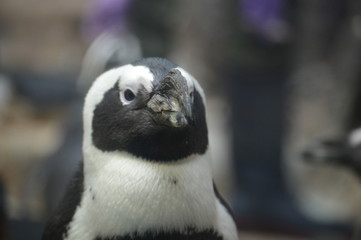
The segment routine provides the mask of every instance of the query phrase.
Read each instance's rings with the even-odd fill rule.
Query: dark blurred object
[[[9,107],[11,99],[12,99],[14,91],[12,82],[11,81],[8,77],[0,72],[0,115]]]
[[[9,223],[7,219],[5,205],[6,207],[5,200],[5,192],[3,182],[1,178],[0,183],[0,239],[8,240],[9,238],[9,231],[8,229]]]
[[[129,30],[137,36],[140,40],[144,57],[164,57],[169,53],[173,38],[174,28],[178,27],[180,23],[174,21],[174,16],[177,12],[175,6],[176,0],[160,0],[150,1],[134,0],[129,8],[128,17],[128,24]]]
[[[36,240],[41,239],[42,233],[44,226],[45,225],[41,222],[37,222],[26,220],[13,220],[8,222],[8,229],[10,237],[9,240],[25,240],[23,239],[32,240]]]
[[[239,41],[234,42],[236,51],[232,54],[232,64],[228,69],[228,100],[232,108],[233,150],[236,182],[237,189],[234,195],[234,208],[238,225],[241,230],[248,231],[266,232],[299,236],[309,236],[322,228],[302,215],[287,189],[282,166],[282,143],[285,123],[284,112],[288,71],[288,64],[287,60],[289,48],[289,43],[282,41],[275,41],[269,34],[277,33],[275,27],[268,24],[272,21],[283,19],[287,7],[284,1],[270,1],[265,5],[256,3],[265,1],[240,1],[240,14],[241,24],[232,33],[233,37]]]
[[[75,84],[76,74],[69,73],[65,72],[56,72],[49,74],[44,74],[29,72],[20,71],[16,72],[8,73],[8,75],[14,88],[18,95],[21,96],[28,101],[29,104],[33,104],[39,110],[50,110],[54,108],[54,106],[59,106],[63,105],[72,101],[77,94],[77,89]]]
[[[232,117],[234,153],[237,185],[238,189],[235,194],[234,205],[237,221],[240,230],[284,234],[293,236],[316,237],[334,236],[338,239],[349,239],[352,233],[352,226],[347,223],[322,223],[313,221],[303,214],[287,187],[282,165],[282,142],[285,124],[284,115],[284,108],[286,93],[287,74],[283,68],[270,68],[258,71],[247,68],[240,68],[235,74],[229,87],[233,111]]]

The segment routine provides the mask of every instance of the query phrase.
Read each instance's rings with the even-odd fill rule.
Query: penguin
[[[187,71],[170,61],[162,58],[145,58],[123,66],[109,70],[98,77],[93,83],[86,96],[83,111],[83,159],[77,172],[72,180],[56,213],[48,222],[43,234],[43,240],[207,240],[237,240],[238,236],[235,222],[230,208],[220,195],[213,181],[208,155],[208,133],[206,119],[206,101],[204,92],[196,79]]]
[[[361,182],[361,128],[357,128],[349,132],[342,137],[318,140],[306,147],[302,154],[304,159],[305,160],[312,163],[325,164],[330,164],[336,166],[341,166],[350,169],[359,179]]]

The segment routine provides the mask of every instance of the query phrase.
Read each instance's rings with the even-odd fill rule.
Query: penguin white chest
[[[136,233],[141,234],[149,230],[153,231],[182,230],[195,226],[200,229],[214,228],[216,216],[216,203],[213,189],[211,171],[209,171],[209,164],[206,159],[193,155],[188,159],[174,163],[161,164],[148,162],[124,153],[102,153],[94,153],[93,156],[98,157],[97,161],[87,161],[93,163],[85,166],[85,172],[84,193],[80,204],[69,227],[67,239],[92,239],[98,236],[116,236]],[[105,155],[99,158],[100,154]]]

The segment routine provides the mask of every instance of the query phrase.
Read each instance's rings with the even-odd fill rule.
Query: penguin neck
[[[101,226],[103,222],[110,223],[97,230],[105,233],[122,234],[136,232],[143,233],[152,229],[172,230],[176,229],[185,230],[190,227],[197,227],[197,229],[210,229],[214,224],[216,203],[213,189],[211,168],[208,160],[205,156],[193,155],[181,161],[169,163],[157,163],[144,160],[124,152],[103,152],[92,146],[86,146],[84,150],[84,197],[82,201],[83,214],[93,214]],[[97,209],[102,209],[101,213],[92,213]]]
[[[179,180],[188,181],[192,181],[194,184],[206,182],[212,187],[212,173],[210,161],[207,157],[194,154],[184,159],[173,162],[155,162],[144,159],[123,151],[106,152],[98,149],[92,145],[84,145],[83,147],[84,163],[84,174],[85,184],[95,183],[100,179],[104,180],[104,177],[108,178],[110,186],[121,187],[116,185],[124,183],[123,179],[134,181],[145,179],[153,180],[144,185],[140,184],[139,186],[135,185],[131,187],[141,189],[151,185],[155,185],[163,178],[179,178]]]
[[[146,171],[161,171],[158,173],[169,174],[176,172],[176,173],[182,175],[186,175],[190,178],[196,177],[198,175],[203,171],[207,176],[212,178],[212,171],[210,161],[207,153],[203,155],[193,154],[186,158],[170,162],[164,162],[150,161],[134,155],[125,151],[104,151],[100,150],[91,144],[85,144],[89,141],[84,141],[83,147],[84,165],[84,169],[85,175],[99,174],[105,171],[109,171],[118,173],[122,171],[126,168],[130,168],[129,175],[133,171],[145,171],[136,173],[140,175],[149,173]],[[195,170],[189,169],[191,171],[184,171],[189,167],[193,166],[194,167],[198,166],[201,167]],[[109,169],[110,165],[114,168]]]

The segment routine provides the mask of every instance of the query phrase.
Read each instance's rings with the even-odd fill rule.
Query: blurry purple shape
[[[266,40],[271,41],[283,41],[286,33],[286,23],[284,13],[285,4],[284,0],[240,0],[240,4],[241,16],[245,18],[247,22],[252,29],[254,31]]]
[[[127,24],[127,15],[129,7],[132,1],[130,0],[97,0],[93,1],[90,1],[89,11],[85,14],[84,29],[86,36],[91,38],[91,41],[105,31],[118,33],[125,29]]]

